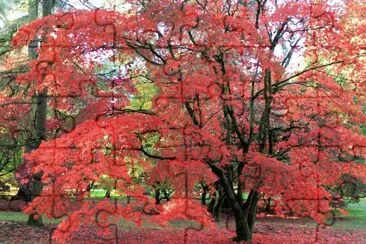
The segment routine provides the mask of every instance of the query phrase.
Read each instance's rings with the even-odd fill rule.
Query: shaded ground
[[[118,229],[117,233],[114,232],[109,238],[103,239],[95,235],[96,231],[96,227],[85,227],[73,236],[71,243],[117,243],[114,235],[118,236],[118,243],[234,243],[230,239],[235,234],[230,230],[232,223],[226,228],[225,223],[220,223],[218,229],[205,229],[201,230],[192,228],[186,228],[187,225],[178,221],[166,229],[149,228],[145,227],[140,229],[128,227]],[[366,230],[330,227],[316,229],[316,225],[312,221],[305,219],[282,219],[274,217],[267,217],[258,220],[256,225],[253,243],[315,243],[318,237],[318,243],[366,243]],[[49,239],[55,224],[49,224],[43,228],[32,228],[26,225],[25,222],[7,221],[0,221],[0,243],[50,243]]]
[[[287,219],[275,217],[271,217],[259,218],[255,226],[253,243],[294,243],[298,244],[313,243],[347,243],[357,244],[366,243],[366,199],[362,199],[359,204],[350,204],[349,209],[349,215],[337,218],[334,224],[330,227],[320,228],[310,219]],[[74,234],[70,243],[118,243],[122,244],[153,243],[199,243],[234,243],[230,239],[235,236],[234,229],[234,224],[232,219],[225,219],[223,216],[216,229],[199,229],[199,226],[195,225],[191,222],[178,220],[170,223],[169,228],[163,229],[157,226],[147,222],[143,223],[143,228],[137,228],[131,223],[124,221],[119,222],[117,232],[114,229],[108,239],[103,239],[97,236],[98,227],[86,226]],[[20,212],[12,212],[0,211],[0,243],[31,243],[37,244],[50,243],[50,238],[55,227],[59,220],[50,220],[43,218],[46,225],[44,228],[33,228],[26,225],[27,216]]]

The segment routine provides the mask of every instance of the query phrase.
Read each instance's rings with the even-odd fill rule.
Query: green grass
[[[90,192],[90,197],[93,198],[104,198],[106,193],[106,190],[102,189],[92,189]]]
[[[337,219],[333,227],[337,228],[350,229],[365,229],[366,223],[366,198],[363,198],[359,203],[351,204],[350,203],[347,209],[348,213],[348,215],[344,216],[340,216],[342,217],[341,219]]]
[[[27,222],[28,217],[29,216],[21,212],[4,211],[0,211],[0,221],[10,221],[23,222]],[[198,224],[192,221],[182,220],[174,220],[176,221],[171,221],[169,224],[170,227],[177,228],[190,226],[194,227]],[[134,222],[128,220],[122,219],[118,221],[118,226],[122,228],[131,229],[137,228]],[[149,221],[143,221],[142,226],[143,227],[157,229],[161,229],[160,225],[157,224]],[[61,222],[61,219],[49,219],[44,216],[43,215],[43,220],[44,224],[57,224]]]
[[[348,215],[336,219],[336,222],[331,226],[335,228],[350,229],[358,229],[362,230],[365,229],[366,223],[366,198],[362,198],[360,202],[361,203],[351,204],[348,207]],[[21,212],[0,211],[0,221],[10,221],[27,222],[28,216]],[[190,225],[195,226],[195,224],[185,220],[177,220],[175,221],[171,221],[169,225],[172,227],[178,227]],[[135,224],[130,221],[124,220],[119,221],[119,226],[129,228],[134,228]],[[43,220],[45,224],[56,224],[60,222],[60,219],[49,219],[43,216]],[[144,221],[143,224],[144,227],[157,228],[161,228],[156,224],[148,221]],[[104,196],[105,192],[98,191],[94,191],[93,197],[97,198],[102,195]]]
[[[90,192],[90,198],[93,199],[104,199],[106,194],[107,190],[103,189],[92,189]],[[126,196],[117,194],[113,190],[111,194],[111,199],[118,199],[123,200],[121,199],[126,199]]]
[[[26,222],[28,219],[28,215],[25,214],[21,212],[5,211],[0,211],[0,221],[9,221]],[[60,222],[62,220],[60,219],[49,219],[44,216],[43,217],[43,222],[46,224],[56,224]]]

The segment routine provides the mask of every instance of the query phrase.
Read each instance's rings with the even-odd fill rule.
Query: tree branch
[[[297,77],[298,77],[307,72],[322,68],[336,64],[344,63],[344,61],[342,60],[338,61],[336,61],[329,63],[313,67],[312,68],[308,68],[287,78],[283,80],[277,82],[272,85],[272,89],[277,87]],[[264,89],[262,89],[257,92],[256,93],[252,98],[254,100],[260,95],[264,92]]]

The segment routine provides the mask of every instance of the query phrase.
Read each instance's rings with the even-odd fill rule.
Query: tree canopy
[[[25,209],[27,213],[45,214],[51,217],[67,216],[54,232],[54,238],[63,241],[83,223],[95,223],[106,231],[117,221],[113,217],[128,218],[139,224],[144,215],[161,224],[178,217],[197,221],[206,226],[214,225],[207,211],[194,196],[194,186],[203,181],[210,186],[219,181],[235,217],[237,241],[251,239],[259,195],[273,198],[276,214],[293,212],[303,216],[310,216],[320,223],[325,223],[325,216],[331,209],[332,196],[325,186],[336,183],[345,173],[365,181],[365,165],[358,159],[364,159],[366,140],[361,134],[360,124],[365,123],[365,114],[361,111],[365,103],[363,74],[365,47],[362,42],[364,23],[360,23],[357,36],[347,20],[357,6],[350,1],[338,5],[332,1],[276,1],[268,0],[246,1],[233,0],[217,1],[168,1],[162,0],[140,1],[128,0],[124,12],[110,11],[101,9],[73,11],[46,16],[23,26],[12,41],[12,45],[17,48],[25,47],[38,38],[40,43],[36,59],[28,61],[28,72],[17,76],[17,84],[27,87],[27,96],[43,94],[48,97],[50,107],[55,108],[66,116],[75,116],[75,128],[59,131],[25,156],[33,172],[42,172],[43,192]],[[157,181],[168,179],[174,190],[172,200],[158,207],[144,192],[143,184],[132,177],[132,173],[137,167],[142,168],[148,180]],[[117,193],[130,195],[136,202],[124,204],[108,199],[97,202],[88,200],[88,185],[107,175],[113,182],[113,188]],[[242,192],[249,193],[245,200]]]

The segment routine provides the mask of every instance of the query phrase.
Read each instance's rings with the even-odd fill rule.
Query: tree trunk
[[[31,200],[31,195],[30,191],[26,185],[22,184],[19,187],[19,189],[16,195],[11,198],[12,202],[14,200],[21,200],[26,202],[30,202]]]
[[[167,202],[170,201],[170,197],[167,191],[166,190],[162,190],[164,197],[164,198]]]
[[[236,236],[233,240],[238,242],[243,241],[248,241],[252,239],[252,232],[245,217],[244,212],[239,203],[234,197],[234,199],[230,198],[230,199],[232,206],[233,213],[235,217],[236,231]]]
[[[201,197],[201,201],[202,205],[206,206],[204,205],[206,205],[206,198],[208,190],[208,186],[204,185],[203,186],[203,192]]]
[[[35,96],[36,103],[35,116],[35,123],[34,127],[35,131],[35,138],[32,138],[26,146],[26,152],[29,152],[33,150],[38,148],[41,143],[41,141],[46,139],[46,131],[45,124],[46,126],[47,108],[47,96],[46,92],[42,92]],[[33,175],[29,184],[24,186],[30,191],[23,191],[23,193],[27,192],[31,195],[25,198],[32,200],[41,194],[43,187],[41,180],[42,173],[38,173]],[[54,0],[42,0],[42,17],[52,14],[52,12],[54,5]],[[29,12],[30,20],[35,20],[38,16],[38,0],[29,0]],[[42,226],[43,224],[42,217],[36,213],[29,215],[27,224],[35,226]],[[36,54],[35,49],[38,45],[38,41],[34,40],[29,47],[29,57],[33,59],[37,58]],[[25,188],[21,186],[20,189]]]
[[[17,194],[11,199],[22,200],[30,203],[32,194],[30,190],[28,185],[24,184],[20,184]],[[38,0],[29,0],[28,3],[28,11],[29,21],[32,21],[38,18]],[[28,54],[29,58],[34,59],[35,59],[37,55],[35,50],[36,44],[37,46],[36,41],[33,40],[29,45],[28,50]],[[30,138],[29,138],[25,147],[25,152],[29,152],[33,149],[31,148],[36,148],[34,141]],[[23,161],[23,165],[19,166],[17,170],[19,173],[19,171],[23,172],[21,174],[23,178],[27,169],[25,166],[25,161]],[[31,180],[30,175],[27,178],[27,180]]]
[[[33,175],[33,180],[30,185],[31,199],[31,201],[42,193],[43,185],[41,181],[42,173],[37,173]],[[39,215],[36,213],[32,214],[30,214],[28,218],[27,224],[33,226],[43,226],[43,224],[42,215]]]
[[[127,195],[127,204],[130,204],[131,199],[131,195]]]
[[[213,210],[216,203],[217,194],[216,191],[212,194],[211,199],[207,207],[209,212],[212,213],[213,213]]]
[[[155,204],[160,204],[160,191],[157,187],[155,190]]]
[[[43,226],[43,220],[41,215],[30,214],[27,221],[27,225],[41,227],[39,226]]]
[[[259,198],[259,193],[257,191],[253,191],[253,197],[250,203],[248,212],[247,217],[247,221],[250,231],[253,232],[254,224],[256,220],[256,215],[257,205]]]
[[[223,175],[222,177],[221,175],[222,181],[222,185],[226,194],[227,197],[231,205],[232,210],[235,217],[236,231],[236,236],[233,240],[239,242],[242,241],[248,241],[252,239],[252,232],[248,224],[247,219],[244,213],[243,209],[238,200],[235,194],[233,187],[230,183],[225,175]]]
[[[247,221],[247,217],[244,212],[243,206],[240,203],[240,199],[238,199],[235,193],[232,183],[228,179],[225,173],[224,169],[220,168],[209,162],[208,164],[211,168],[214,173],[220,178],[220,182],[222,187],[229,202],[233,213],[235,217],[236,231],[236,236],[233,240],[238,242],[243,241],[248,241],[252,239],[252,232],[249,226]],[[252,218],[253,222],[256,219]]]
[[[218,187],[218,199],[217,203],[214,207],[213,211],[213,215],[215,219],[215,221],[219,221],[220,219],[220,215],[221,209],[225,199],[225,196],[223,187],[219,184]]]
[[[54,8],[55,2],[55,0],[42,0],[42,17],[44,17],[52,14]]]
[[[269,197],[266,202],[265,211],[266,214],[270,214],[271,210],[271,197]]]

